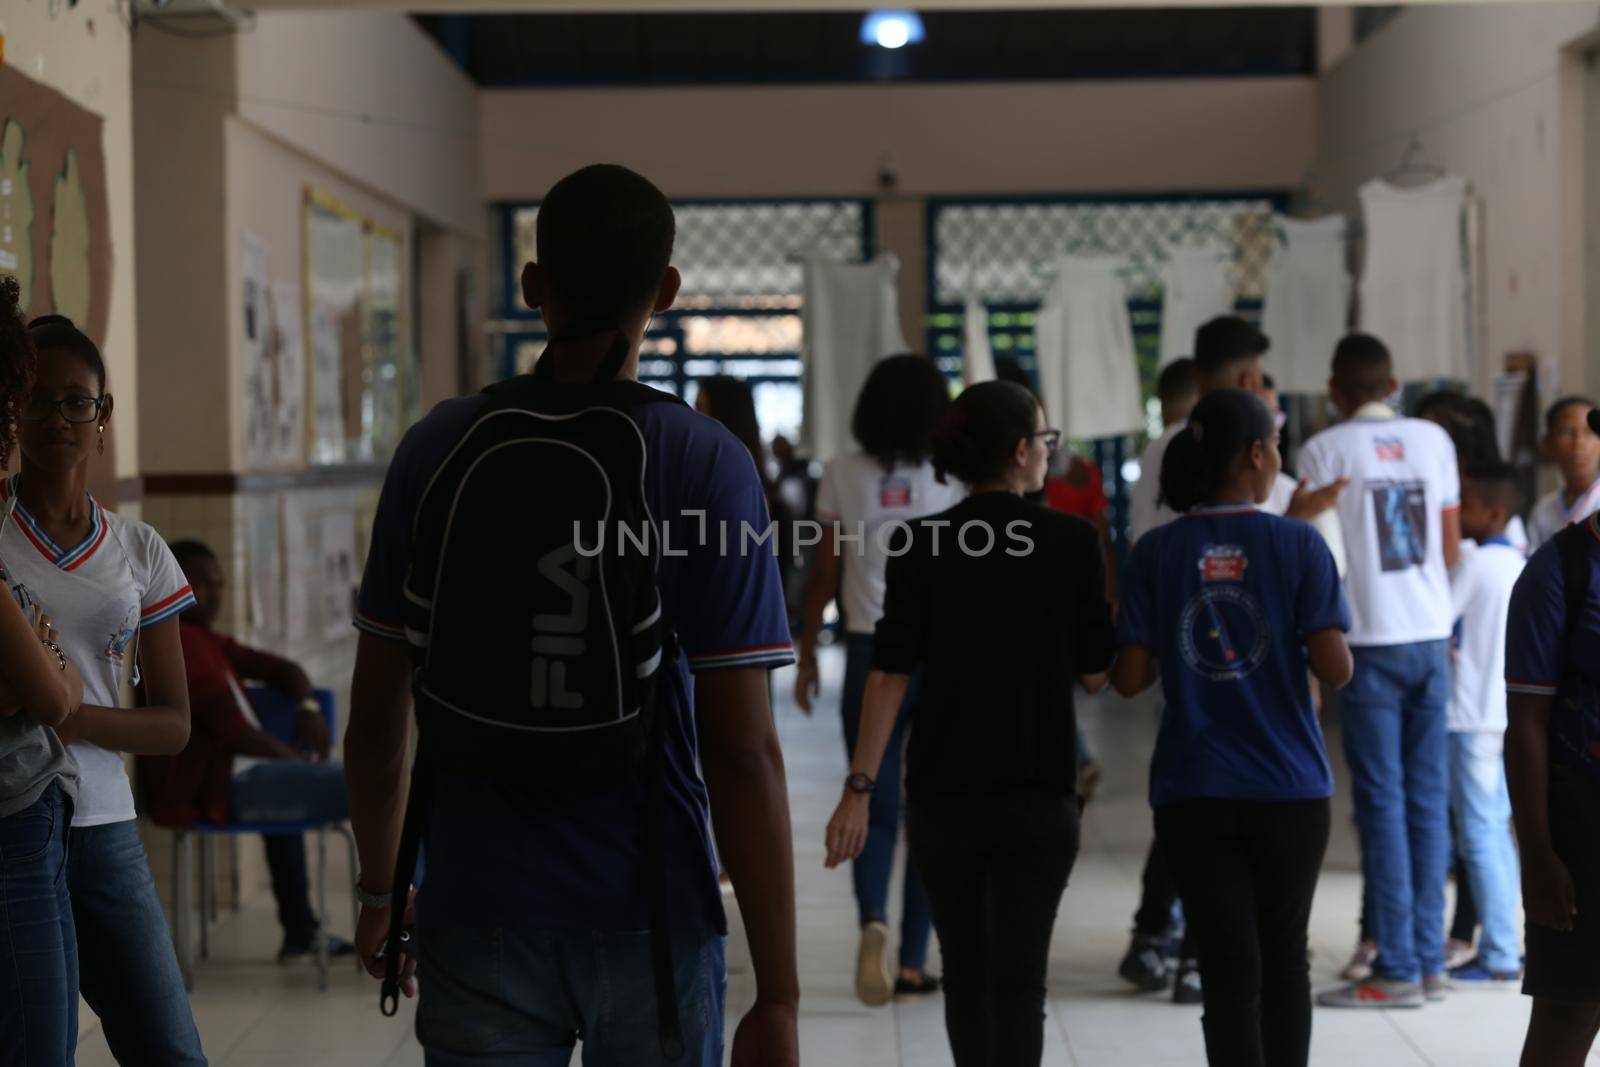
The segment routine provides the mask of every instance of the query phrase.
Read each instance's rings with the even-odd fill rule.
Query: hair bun
[[[66,316],[58,314],[47,314],[35,318],[29,322],[28,327],[31,330],[47,326],[64,326],[68,328],[77,329],[75,323]]]

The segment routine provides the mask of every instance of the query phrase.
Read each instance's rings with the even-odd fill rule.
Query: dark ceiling
[[[1298,8],[924,12],[927,40],[894,52],[858,43],[861,15],[849,13],[417,16],[417,20],[480,85],[493,87],[711,84],[1237,76],[1314,73],[1316,64],[1316,9]]]

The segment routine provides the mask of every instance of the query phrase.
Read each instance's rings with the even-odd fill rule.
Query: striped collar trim
[[[1257,514],[1262,513],[1258,507],[1246,505],[1230,505],[1197,506],[1184,513],[1182,517],[1217,516]]]
[[[75,570],[89,560],[104,542],[108,527],[104,511],[92,496],[88,496],[91,509],[91,524],[88,533],[80,543],[65,550],[53,540],[21,501],[18,492],[19,474],[14,474],[0,484],[0,504],[16,499],[14,513],[22,533],[46,559],[64,571]]]

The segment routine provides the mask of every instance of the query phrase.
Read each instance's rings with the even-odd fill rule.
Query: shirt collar
[[[1373,421],[1386,421],[1398,418],[1398,414],[1386,403],[1379,400],[1362,405],[1353,416],[1354,420]]]

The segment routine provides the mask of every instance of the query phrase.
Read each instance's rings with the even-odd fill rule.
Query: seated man
[[[184,826],[196,823],[342,821],[348,817],[342,766],[329,762],[330,734],[306,673],[291,661],[245,646],[212,630],[223,604],[224,575],[213,550],[196,541],[180,541],[170,547],[194,590],[196,605],[180,617],[180,632],[190,695],[191,735],[187,748],[175,757],[141,757],[141,772],[155,820],[163,825]],[[306,854],[303,834],[262,834],[284,936],[279,962],[303,959],[315,954],[320,927],[309,900]],[[293,748],[263,730],[242,687],[241,678],[263,683],[297,701]],[[328,951],[331,956],[349,956],[354,948],[348,941],[328,934]]]

